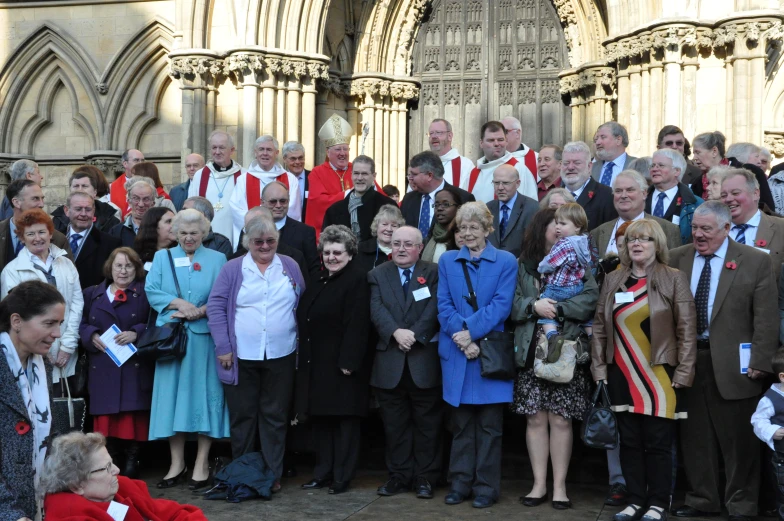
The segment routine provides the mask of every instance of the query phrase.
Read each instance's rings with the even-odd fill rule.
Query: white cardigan
[[[52,275],[56,278],[57,288],[64,298],[65,302],[65,316],[60,328],[62,336],[54,342],[50,350],[50,356],[55,360],[60,350],[72,354],[66,366],[61,369],[54,366],[53,382],[58,382],[61,376],[67,377],[74,374],[77,356],[73,355],[79,344],[79,328],[83,311],[83,295],[80,285],[79,275],[73,263],[66,256],[66,251],[50,243],[50,254],[54,256]],[[6,265],[0,274],[0,298],[5,298],[11,289],[23,282],[31,280],[40,280],[46,283],[46,276],[39,270],[34,268],[30,251],[25,247],[13,261]]]

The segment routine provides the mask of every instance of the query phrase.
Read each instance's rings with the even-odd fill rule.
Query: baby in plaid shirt
[[[586,272],[591,267],[591,256],[587,230],[587,217],[583,208],[578,203],[568,203],[558,208],[555,215],[556,233],[558,240],[538,266],[538,271],[542,276],[543,289],[540,298],[548,298],[558,302],[562,302],[571,298],[580,293],[584,286],[583,279]],[[541,318],[537,321],[542,327],[548,339],[556,335],[558,322],[554,319]],[[589,337],[592,332],[590,327],[584,327]]]

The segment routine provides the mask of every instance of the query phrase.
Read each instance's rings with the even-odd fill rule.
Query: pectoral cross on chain
[[[219,211],[223,209],[224,207],[220,201],[214,206],[215,211]]]

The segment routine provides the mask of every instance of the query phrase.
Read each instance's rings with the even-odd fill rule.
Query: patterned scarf
[[[40,473],[46,454],[47,448],[45,442],[51,431],[51,416],[49,394],[43,357],[39,355],[29,355],[27,363],[28,372],[23,369],[17,352],[8,334],[4,332],[0,334],[0,348],[4,353],[8,364],[16,382],[27,410],[34,436],[33,466],[34,470],[34,483],[37,488],[40,477]],[[25,428],[22,424],[18,428]]]
[[[350,213],[351,227],[353,233],[359,238],[361,233],[360,225],[358,221],[357,210],[359,207],[363,206],[362,196],[357,194],[355,191],[352,191],[349,197],[348,208]]]

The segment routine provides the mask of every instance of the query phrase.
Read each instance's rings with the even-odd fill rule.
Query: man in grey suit
[[[493,231],[487,239],[495,247],[511,253],[516,257],[520,256],[526,227],[533,216],[538,210],[538,201],[518,193],[517,190],[521,183],[518,172],[512,165],[501,165],[493,172],[493,184],[496,198],[486,204],[493,216]]]
[[[424,246],[421,233],[416,227],[404,226],[394,232],[392,238],[392,262],[385,263],[372,270],[368,275],[371,292],[371,319],[379,336],[370,383],[375,389],[385,430],[386,444],[386,458],[391,478],[377,490],[379,495],[391,496],[413,488],[418,498],[429,499],[433,498],[433,485],[440,475],[441,457],[441,435],[443,411],[440,362],[437,342],[432,342],[439,328],[437,302],[438,265],[418,259]]]
[[[597,181],[607,186],[612,186],[615,179],[619,173],[627,168],[636,157],[630,156],[626,152],[629,142],[627,130],[624,126],[614,121],[610,121],[599,126],[594,137],[595,154],[596,160],[592,167],[592,177]]]

